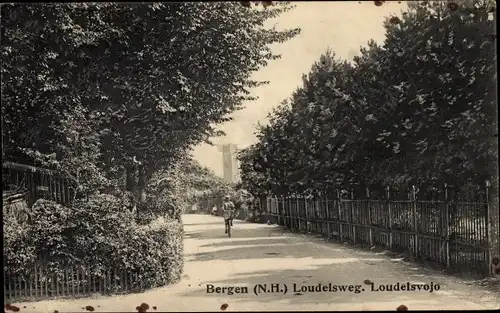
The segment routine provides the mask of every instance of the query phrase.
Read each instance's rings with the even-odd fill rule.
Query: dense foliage
[[[292,39],[299,29],[277,29],[265,26],[265,22],[293,8],[289,3],[281,2],[270,7],[266,1],[265,9],[243,5],[239,2],[173,2],[166,3],[63,3],[42,5],[18,3],[1,5],[1,46],[2,156],[4,160],[53,169],[70,180],[74,197],[66,207],[41,200],[34,205],[31,224],[20,224],[15,220],[4,221],[5,271],[11,273],[30,274],[37,259],[50,256],[49,272],[62,273],[64,262],[83,267],[97,277],[108,269],[138,271],[145,286],[154,286],[178,279],[182,267],[182,227],[179,222],[181,209],[188,200],[184,195],[199,182],[189,171],[198,165],[187,166],[190,148],[219,134],[214,125],[231,119],[230,114],[252,98],[249,90],[266,82],[251,80],[251,74],[279,57],[271,51],[271,45]],[[164,224],[139,226],[159,216],[168,218]]]
[[[218,134],[213,125],[229,120],[231,112],[240,108],[245,101],[253,99],[249,94],[250,89],[263,83],[250,78],[250,74],[280,56],[271,52],[270,45],[290,39],[298,33],[298,29],[282,30],[264,27],[264,22],[290,9],[290,4],[280,3],[266,9],[248,8],[237,2],[179,2],[175,3],[71,3],[40,5],[32,4],[2,4],[2,105],[4,157],[27,165],[36,163],[57,169],[69,175],[82,193],[98,189],[106,190],[115,185],[130,192],[136,201],[142,202],[149,181],[156,171],[170,166],[184,157],[189,148]]]
[[[122,210],[123,201],[110,195],[96,194],[87,200],[76,203],[70,209],[50,201],[40,199],[32,207],[29,224],[19,225],[15,218],[4,219],[4,261],[6,274],[16,274],[25,277],[31,273],[35,264],[45,259],[45,275],[59,275],[62,279],[69,268],[78,269],[83,272],[87,272],[96,277],[106,277],[108,270],[113,269],[116,273],[125,272],[141,275],[137,277],[131,276],[130,286],[154,287],[177,281],[180,277],[183,268],[182,241],[182,225],[176,220],[159,220],[148,226],[137,227],[130,212]],[[107,291],[112,292],[116,285],[112,283]]]
[[[154,194],[159,196],[155,196],[156,199],[163,199],[167,194],[159,194],[160,191],[169,189],[174,190],[176,195],[183,195],[181,202],[178,202],[178,207],[180,211],[189,212],[195,207],[200,210],[207,211],[211,210],[214,206],[221,207],[224,196],[229,196],[238,209],[252,201],[251,195],[241,186],[225,182],[222,178],[218,176],[210,169],[201,165],[200,163],[191,159],[187,159],[178,163],[175,170],[170,173],[164,172],[159,173],[152,181],[152,186],[155,186]]]
[[[258,142],[240,155],[244,185],[255,194],[321,193],[344,189],[357,191],[358,196],[364,196],[366,188],[383,191],[387,185],[393,190],[408,190],[411,185],[419,186],[421,190],[448,185],[465,185],[469,180],[484,190],[485,181],[490,179],[492,186],[497,186],[498,161],[496,83],[496,45],[493,36],[496,18],[495,3],[491,1],[462,1],[452,5],[439,1],[427,1],[418,3],[410,3],[401,17],[392,16],[385,21],[386,39],[381,45],[371,41],[351,63],[338,59],[333,51],[328,51],[315,63],[299,88],[270,114],[268,125],[259,127]]]
[[[192,207],[206,200],[222,196],[232,191],[232,186],[226,183],[219,177],[209,169],[203,166],[198,162],[190,158],[186,158],[168,169],[164,169],[154,174],[146,191],[146,200],[145,207],[142,211],[149,216],[144,216],[146,221],[153,219],[159,215],[164,215],[173,216],[179,219],[182,212],[189,212]]]

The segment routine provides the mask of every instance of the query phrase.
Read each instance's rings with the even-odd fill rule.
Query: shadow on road
[[[261,237],[264,232],[266,237],[279,236],[287,232],[286,231],[276,226],[266,226],[263,231],[262,226],[260,228],[252,227],[248,227],[248,225],[255,226],[260,224],[251,224],[241,221],[234,221],[234,225],[231,229],[231,238],[228,238],[224,231],[225,230],[223,222],[206,224],[198,226],[192,227],[193,225],[185,224],[185,236],[194,239],[218,239],[227,238],[228,240],[233,239]]]
[[[212,225],[221,224],[221,222],[219,221],[209,221],[205,223],[194,223],[188,224],[190,223],[184,223],[184,226],[195,226]]]
[[[290,242],[290,238],[286,238],[282,239],[264,239],[222,243],[207,244],[200,247],[210,248],[214,251],[200,252],[193,254],[187,255],[191,261],[198,261],[221,260],[229,261],[240,260],[246,260],[266,258],[274,258],[278,257],[283,258],[290,258],[303,257],[305,253],[301,250],[308,250],[308,244],[300,242]],[[283,246],[290,248],[296,246],[292,249],[275,249]],[[227,249],[222,249],[226,247],[231,247]]]
[[[391,303],[397,298],[400,304],[431,303],[435,300],[438,308],[441,297],[424,292],[403,292],[379,293],[370,291],[371,286],[364,284],[364,279],[379,281],[383,278],[366,277],[362,277],[354,270],[355,264],[336,263],[333,259],[331,264],[319,265],[309,269],[257,270],[251,272],[234,274],[228,279],[207,282],[203,284],[204,290],[194,290],[184,295],[189,297],[194,296],[222,296],[214,294],[207,293],[206,286],[210,284],[216,287],[241,286],[248,287],[248,294],[241,294],[227,295],[228,303],[233,299],[238,302],[276,302],[276,309],[279,309],[279,303],[286,302],[290,304],[302,305],[312,303],[332,303],[332,310],[336,310],[335,303],[344,305],[352,303],[353,308],[364,304],[366,309],[370,309],[370,303],[376,304],[379,309],[384,302]],[[307,286],[315,286],[321,283],[328,286],[328,283],[342,285],[356,285],[360,293],[346,291],[308,292],[301,289]],[[254,287],[259,285],[266,289],[270,290],[273,284],[278,284],[281,289],[286,285],[287,290],[286,295],[282,292],[254,293]],[[283,259],[270,259],[269,262],[283,262]],[[397,305],[393,305],[395,310]],[[378,310],[374,306],[373,310]]]
[[[207,223],[202,226],[191,227],[186,225],[184,239],[194,240],[193,244],[197,247],[193,253],[186,253],[186,257],[191,261],[200,261],[221,260],[226,261],[260,259],[265,258],[299,258],[308,255],[305,251],[316,251],[328,245],[329,252],[326,256],[324,253],[315,253],[309,254],[310,258],[314,258],[337,257],[339,249],[332,248],[332,244],[319,237],[317,239],[313,236],[305,240],[301,234],[293,234],[281,227],[274,225],[270,225],[254,224],[242,221],[234,221],[234,225],[232,229],[232,236],[230,239],[224,232],[224,224],[219,225],[215,222]],[[312,239],[315,243],[311,242]]]
[[[203,248],[210,247],[215,248],[219,248],[244,245],[255,245],[257,242],[260,246],[261,245],[286,244],[289,240],[269,237],[271,238],[267,238],[256,240],[248,240],[228,241],[215,243],[211,243],[199,246]]]
[[[182,297],[227,297],[227,301],[242,302],[270,302],[295,304],[320,303],[332,303],[333,310],[337,304],[347,311],[352,303],[353,308],[362,306],[368,310],[378,310],[384,302],[390,309],[396,300],[400,304],[413,304],[414,308],[436,303],[436,307],[443,307],[443,298],[439,294],[426,292],[370,292],[371,286],[363,284],[366,279],[382,284],[392,284],[409,280],[429,283],[437,278],[425,274],[417,268],[410,268],[400,263],[400,258],[395,259],[388,256],[384,252],[368,251],[358,251],[353,247],[328,241],[317,236],[310,236],[302,234],[295,234],[275,225],[254,224],[235,220],[231,239],[224,234],[223,220],[211,217],[209,222],[196,226],[185,224],[185,237],[191,247],[186,255],[187,261],[197,268],[216,265],[218,269],[210,281],[200,282],[200,287],[183,294]],[[358,285],[366,290],[360,293],[350,292],[303,292],[300,287],[307,285],[315,286],[320,283],[339,285]],[[249,294],[224,295],[220,294],[208,294],[206,288],[207,283],[220,287],[243,286],[248,287]],[[255,285],[264,284],[278,284],[287,285],[288,290],[287,294],[277,293],[261,293],[255,296],[253,289]]]

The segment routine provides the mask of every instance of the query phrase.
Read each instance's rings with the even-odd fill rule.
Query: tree
[[[176,164],[176,166],[169,169],[156,172],[150,182],[147,189],[149,209],[153,210],[155,214],[162,215],[167,214],[174,201],[179,212],[185,209],[190,209],[193,205],[206,204],[220,204],[225,195],[230,195],[234,201],[243,199],[243,192],[235,188],[216,175],[212,170],[203,166],[198,162],[186,155],[186,158]]]
[[[413,5],[398,24],[387,23],[387,37],[384,49],[385,66],[390,74],[386,76],[394,81],[389,89],[401,88],[391,113],[394,117],[392,128],[385,131],[389,136],[382,136],[381,141],[393,147],[396,143],[400,150],[406,150],[399,154],[399,162],[408,164],[404,172],[413,178],[414,183],[435,179],[452,183],[472,178],[477,181],[484,181],[490,174],[483,170],[494,155],[488,153],[484,140],[475,140],[478,135],[483,138],[493,137],[485,125],[494,125],[492,110],[495,106],[491,101],[491,83],[496,75],[493,65],[496,59],[493,49],[494,44],[483,35],[493,29],[493,21],[488,21],[489,4],[485,2],[474,6],[469,2],[463,2],[457,10],[451,10],[442,2],[431,2],[426,5]]]
[[[267,195],[270,189],[269,184],[269,177],[265,174],[267,174],[262,166],[262,162],[258,160],[260,145],[258,144],[254,144],[240,151],[238,155],[238,159],[240,164],[241,180],[241,188],[246,190],[255,198]]]
[[[303,80],[303,86],[295,91],[289,102],[284,102],[270,115],[270,125],[261,128],[259,136],[260,140],[261,168],[270,168],[269,173],[275,193],[305,193],[324,191],[328,185],[340,184],[339,179],[344,179],[339,176],[345,168],[332,153],[342,154],[346,150],[342,147],[351,130],[352,122],[352,107],[349,97],[343,90],[351,68],[347,63],[336,59],[333,51],[329,50],[312,67],[308,76],[304,75]]]
[[[486,34],[492,32],[494,20],[491,1],[474,2],[466,0],[455,7],[442,2],[430,2],[411,4],[401,18],[391,17],[385,22],[386,40],[381,46],[369,41],[367,48],[361,49],[361,56],[354,59],[352,66],[336,60],[329,51],[316,62],[303,84],[292,96],[290,105],[280,107],[273,113],[270,124],[260,130],[259,141],[255,146],[253,159],[269,170],[260,170],[261,175],[269,175],[272,185],[304,185],[297,192],[317,192],[330,188],[346,188],[364,193],[365,188],[390,186],[397,190],[407,189],[412,185],[442,186],[444,182],[454,184],[471,180],[480,185],[497,170],[496,133],[488,125],[496,125],[496,103],[493,96],[496,81],[494,44]],[[252,175],[243,174],[250,185]]]
[[[1,27],[2,35],[2,133],[6,157],[25,163],[32,164],[33,160],[22,151],[28,149],[44,154],[51,154],[58,135],[59,120],[65,115],[72,115],[72,108],[82,106],[84,98],[88,96],[86,92],[89,81],[82,80],[93,72],[86,61],[85,49],[96,44],[101,40],[106,41],[110,38],[97,18],[93,29],[77,28],[73,20],[82,16],[82,10],[87,4],[34,5],[8,4],[1,6],[2,23]],[[79,65],[78,71],[73,70]],[[107,3],[101,7],[108,7]]]
[[[246,100],[250,100],[249,89],[264,83],[251,80],[250,74],[279,56],[271,52],[270,45],[293,38],[299,29],[282,30],[264,28],[263,23],[292,8],[288,3],[281,3],[265,10],[248,9],[237,3],[219,3],[157,3],[125,4],[109,3],[87,4],[55,4],[43,6],[14,4],[2,7],[2,55],[5,61],[2,71],[2,92],[4,128],[10,130],[3,133],[7,157],[29,163],[34,155],[51,155],[55,149],[55,140],[62,131],[60,121],[63,115],[80,114],[72,108],[85,112],[85,119],[94,121],[95,134],[100,140],[100,167],[108,170],[106,175],[120,181],[122,172],[126,173],[125,188],[134,193],[136,200],[144,201],[144,191],[154,173],[177,162],[190,147],[217,134],[213,125],[230,119],[229,114],[240,108]],[[33,153],[26,155],[23,148],[29,148]],[[28,124],[37,125],[29,129]]]

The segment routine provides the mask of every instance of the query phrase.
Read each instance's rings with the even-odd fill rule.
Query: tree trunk
[[[140,201],[138,202],[142,204],[145,202],[146,198],[145,194],[145,190],[147,183],[148,178],[147,177],[147,173],[146,166],[142,164],[139,168],[138,178],[137,189],[136,188],[137,195],[137,199]]]
[[[146,201],[146,189],[147,185],[153,174],[155,169],[154,167],[150,165],[152,163],[145,163],[138,167],[138,180],[135,192],[135,194],[137,201],[137,215],[142,208]]]
[[[499,192],[499,180],[498,157],[490,166],[491,166],[490,174],[491,173],[490,187],[488,189],[489,195],[488,199],[489,219],[490,237],[491,255],[491,259],[496,258],[500,258],[500,223]],[[496,145],[498,149],[498,141]],[[497,273],[496,276],[500,276]]]
[[[126,169],[126,190],[133,193],[136,187],[136,168],[132,166],[128,166]]]
[[[130,197],[131,205],[130,209],[133,213],[135,209],[136,210],[137,206],[136,204],[136,200],[134,196],[134,192],[136,188],[137,183],[136,182],[136,170],[135,166],[127,166],[125,170],[126,172],[126,183],[125,190],[131,193],[131,199]]]
[[[490,138],[488,138],[490,146],[491,156],[487,165],[487,173],[491,174],[489,193],[489,208],[490,226],[491,258],[500,258],[500,223],[499,192],[499,163],[498,150],[499,146],[498,139],[498,102],[493,99],[490,100],[493,119],[493,125],[490,125]],[[497,63],[496,57],[494,62]],[[493,97],[492,93],[489,97]],[[495,84],[497,79],[495,78]]]

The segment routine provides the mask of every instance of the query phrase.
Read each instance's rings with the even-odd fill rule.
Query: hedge
[[[133,213],[126,209],[126,203],[113,196],[102,194],[98,194],[85,201],[74,202],[70,207],[65,207],[48,200],[39,200],[32,206],[30,223],[22,225],[12,218],[4,218],[4,271],[6,275],[16,275],[24,277],[33,276],[35,263],[39,264],[41,260],[48,260],[44,265],[44,271],[49,275],[63,276],[65,270],[69,267],[82,269],[95,277],[104,277],[109,270],[137,273],[135,281],[128,281],[129,285],[146,289],[177,282],[180,278],[183,270],[183,227],[179,221],[171,218],[161,218],[147,225],[138,225],[134,220]],[[111,284],[103,291],[112,293],[118,291],[118,287]]]

